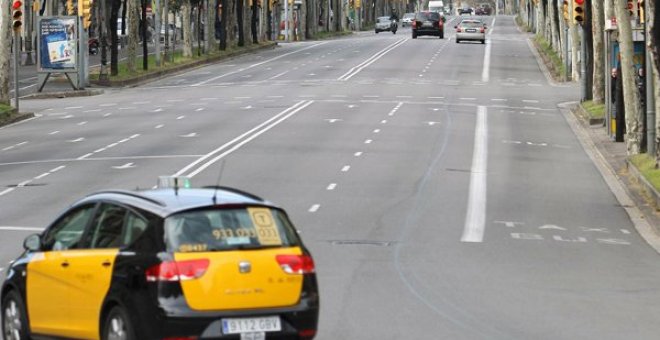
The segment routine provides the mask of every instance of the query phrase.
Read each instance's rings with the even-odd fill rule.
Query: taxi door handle
[[[61,266],[65,268],[69,267],[69,262],[67,261],[65,261],[61,263]]]
[[[113,264],[108,260],[105,260],[107,261],[102,262],[102,266],[105,267],[109,267]]]

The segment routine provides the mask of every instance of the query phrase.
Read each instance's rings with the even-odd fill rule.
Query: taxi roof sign
[[[177,189],[182,188],[190,188],[192,187],[190,178],[186,176],[159,176],[157,184],[157,188],[173,188]]]

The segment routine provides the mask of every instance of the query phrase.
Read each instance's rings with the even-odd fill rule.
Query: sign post
[[[79,39],[77,38],[80,34],[78,30],[79,17],[75,16],[61,16],[57,17],[40,17],[38,23],[38,41],[37,57],[38,87],[37,91],[41,92],[51,74],[60,73],[65,75],[74,89],[78,89],[82,85],[79,73],[79,53],[78,48],[84,48],[83,44],[78,43]],[[76,77],[71,77],[72,73]]]

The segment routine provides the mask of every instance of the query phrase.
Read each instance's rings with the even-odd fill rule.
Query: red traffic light
[[[575,3],[579,5],[583,5],[584,4],[584,0],[575,0]]]
[[[15,10],[17,10],[21,8],[22,4],[23,3],[19,0],[15,0],[12,5],[12,9]]]

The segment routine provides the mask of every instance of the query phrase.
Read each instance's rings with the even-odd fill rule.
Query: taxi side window
[[[92,222],[91,235],[91,248],[119,248],[122,244],[122,233],[127,210],[123,207],[107,203],[102,203],[97,212]]]
[[[148,221],[140,216],[132,212],[129,212],[124,230],[122,245],[129,245],[136,241],[144,232],[148,226]]]
[[[89,204],[91,205],[86,205],[69,212],[53,225],[44,236],[43,241],[45,251],[57,251],[75,248],[78,244],[82,236],[86,226],[94,210],[95,204]]]

